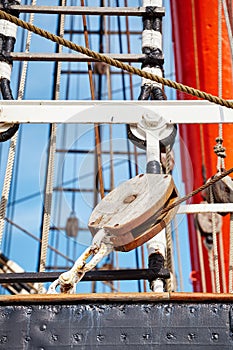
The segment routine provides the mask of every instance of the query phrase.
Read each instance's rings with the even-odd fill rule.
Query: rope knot
[[[214,147],[214,151],[217,156],[221,158],[226,158],[226,148],[222,146],[223,140],[223,138],[221,137],[217,137],[216,140],[217,144]]]

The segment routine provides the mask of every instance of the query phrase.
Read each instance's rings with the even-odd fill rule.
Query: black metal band
[[[0,33],[0,62],[4,62],[10,65],[12,65],[12,60],[10,57],[11,52],[13,52],[16,39],[15,38],[10,36],[6,36],[4,33]],[[12,100],[14,99],[10,85],[10,81],[6,77],[2,77],[0,81],[0,88],[2,96],[4,100]],[[19,128],[19,124],[14,124],[14,125],[5,131],[1,132],[0,133],[0,142],[4,142],[8,140],[16,133]],[[4,10],[14,16],[19,17],[19,11],[11,10],[10,6],[15,5],[19,5],[20,3],[18,1],[14,0],[1,0]]]

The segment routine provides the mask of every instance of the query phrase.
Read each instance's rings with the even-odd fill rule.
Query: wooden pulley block
[[[210,192],[212,188],[212,190],[214,203],[233,203],[233,182],[231,177],[229,176],[225,176],[224,178],[218,181],[209,188],[206,190],[205,194],[206,198],[209,203],[211,202],[211,197]],[[222,216],[227,215],[227,213],[218,213],[222,215]],[[212,177],[214,178],[220,174],[217,174]]]
[[[178,194],[171,175],[155,174],[141,174],[123,183],[107,195],[94,209],[90,217],[88,226],[93,236],[101,229],[103,228],[113,244],[115,250],[126,251],[132,250],[146,242],[160,232],[173,218],[177,211],[178,206],[163,215],[155,214],[161,209],[173,203],[177,199]]]
[[[212,213],[199,213],[195,215],[195,223],[198,228],[200,231],[201,235],[205,236],[213,233],[213,218]],[[222,223],[222,217],[218,214],[216,212],[215,217],[216,231],[219,233],[221,231]],[[200,203],[207,204],[206,200]]]

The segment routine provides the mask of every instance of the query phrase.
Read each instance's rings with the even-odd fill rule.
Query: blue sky
[[[15,200],[19,202],[14,207],[13,221],[36,236],[40,235],[41,216],[43,201],[43,191],[45,172],[44,160],[46,156],[49,125],[22,125],[20,129],[20,146],[17,150],[15,172],[10,201],[13,201],[13,192],[15,192]],[[55,176],[55,184],[61,180],[71,186],[93,188],[94,155],[80,155],[75,161],[72,155],[66,154],[64,159],[57,154],[56,169],[63,169],[61,174]],[[28,271],[36,271],[38,260],[38,243],[15,228],[11,229],[6,225],[5,245],[11,258]],[[33,62],[29,65],[24,99],[51,100],[54,69],[54,63]],[[93,128],[82,126],[64,128],[59,124],[58,129],[58,148],[62,147],[68,149],[76,148],[94,150],[94,139]],[[68,192],[62,195],[55,193],[53,197],[53,207],[52,224],[65,226],[66,220],[72,209],[72,196]],[[65,254],[69,252],[72,258],[77,257],[91,241],[91,235],[86,231],[80,231],[76,243],[67,239],[64,232],[59,233],[58,249]],[[164,29],[165,77],[174,78],[174,68],[172,56],[172,46],[171,29],[169,13],[169,1],[165,0],[164,4],[166,8],[166,16],[164,20]],[[185,290],[189,291],[191,287],[189,281],[190,266],[188,248],[187,226],[185,217],[180,217],[178,221],[183,266]],[[93,206],[93,196],[87,192],[76,195],[75,209],[81,227],[85,228]],[[90,99],[90,95],[87,77],[83,75],[71,75],[68,99]],[[115,185],[125,181],[129,176],[126,156],[114,156],[115,170]],[[113,149],[118,150],[127,150],[125,127],[116,125],[113,129]],[[35,24],[54,33],[56,32],[56,15],[35,15]],[[33,34],[31,52],[54,52],[54,44]],[[179,153],[179,139],[175,143],[176,165],[174,172],[174,177],[180,193],[184,191],[181,176]],[[136,266],[135,257],[135,251],[127,253],[119,253],[119,266],[123,268]],[[121,87],[121,77],[113,77],[113,99],[123,99]],[[12,77],[12,87],[16,98],[19,69],[19,62],[14,62]],[[1,185],[4,177],[4,170],[8,145],[4,143],[1,147]],[[109,187],[109,156],[105,155],[103,161],[106,186]],[[131,52],[140,53],[141,43],[141,38],[136,36],[131,42]],[[47,263],[51,264],[55,262],[59,265],[65,266],[66,262],[63,258],[57,258],[49,251]],[[103,126],[103,149],[109,149],[109,126]],[[121,290],[137,290],[137,282],[121,282]],[[66,88],[67,76],[63,74],[61,80],[61,94],[60,99],[66,99]],[[140,87],[140,77],[133,77],[135,99],[137,99]],[[130,28],[138,28],[141,23],[141,19],[130,17]],[[89,27],[98,29],[99,23],[98,18],[93,17],[88,22]],[[111,52],[119,52],[119,45],[116,37],[111,43]],[[19,28],[15,51],[20,51],[22,30]],[[90,40],[91,48],[98,51],[98,40],[92,36]],[[84,46],[83,35],[75,35],[72,40]],[[140,155],[139,164],[142,172],[145,171],[145,157]],[[168,99],[175,99],[175,92],[169,88],[167,92]],[[71,69],[86,69],[86,64],[74,64]],[[59,218],[55,211],[61,201],[62,214]],[[89,287],[85,283],[81,283],[78,291],[86,291]],[[140,6],[140,1],[128,1],[129,6]],[[98,6],[100,1],[93,0],[88,3],[92,6]],[[55,244],[56,239],[51,232],[49,242]],[[81,19],[76,19],[75,26],[82,27]],[[48,1],[37,1],[38,5],[48,5]],[[112,28],[117,26],[116,18],[112,18]],[[49,0],[49,5],[57,5],[58,1]],[[68,63],[63,63],[62,69],[70,68]],[[33,196],[28,200],[19,201],[28,196]],[[128,75],[125,79],[127,87],[129,84]],[[130,99],[129,90],[127,90],[127,99]],[[132,171],[134,176],[134,167],[132,163]],[[125,23],[122,19],[122,29]],[[107,93],[106,80],[104,84]],[[123,7],[123,0],[119,3]],[[99,290],[103,288],[100,283]],[[11,244],[8,243],[11,236]]]

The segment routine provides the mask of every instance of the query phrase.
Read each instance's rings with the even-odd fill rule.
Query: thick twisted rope
[[[24,21],[1,10],[0,11],[0,19],[4,19],[9,21],[21,27],[56,43],[64,46],[70,49],[81,53],[93,58],[98,61],[104,62],[112,66],[119,68],[128,72],[162,84],[169,87],[202,99],[233,109],[233,102],[223,99],[213,95],[176,82],[141,70],[119,61],[111,58],[103,54],[98,53],[82,46],[76,44],[72,42],[42,29]]]

